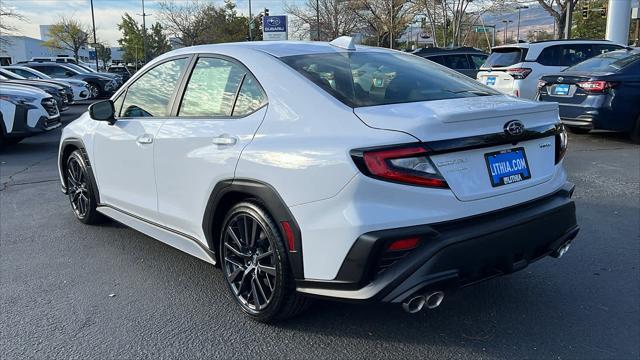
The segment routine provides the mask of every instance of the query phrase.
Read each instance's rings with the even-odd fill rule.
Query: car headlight
[[[17,105],[24,104],[31,104],[35,102],[37,98],[26,96],[18,96],[4,95],[0,95],[0,99],[3,100],[8,101],[12,103]]]

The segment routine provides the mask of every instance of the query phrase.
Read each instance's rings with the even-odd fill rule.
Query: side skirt
[[[175,248],[214,265],[216,264],[215,255],[196,239],[188,235],[179,232],[162,225],[150,221],[108,205],[101,204],[97,207],[97,211],[125,225]]]

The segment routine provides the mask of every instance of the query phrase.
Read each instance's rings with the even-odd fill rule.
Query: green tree
[[[148,55],[150,59],[158,56],[162,54],[171,50],[171,47],[167,38],[160,23],[156,23],[151,26],[151,31],[147,38],[148,51]]]
[[[53,25],[49,29],[49,40],[45,41],[44,45],[51,48],[66,50],[70,50],[73,54],[77,62],[78,59],[78,54],[79,50],[87,45],[89,34],[88,36],[89,31],[88,27],[77,20],[63,17],[60,21]]]
[[[606,17],[602,17],[599,12],[589,12],[587,20],[582,17],[582,6],[577,6],[573,14],[573,19],[572,37],[575,38],[600,39],[604,39],[606,31]],[[588,3],[591,9],[599,9],[607,6],[607,1],[603,0],[593,0]]]
[[[138,63],[143,61],[144,54],[143,53],[143,31],[137,22],[126,12],[122,17],[122,22],[118,24],[118,28],[122,33],[122,37],[117,41],[123,50],[123,61],[126,63]]]
[[[96,55],[99,61],[102,61],[106,69],[107,64],[111,59],[111,48],[106,45],[102,43],[97,43],[95,48],[96,50]]]

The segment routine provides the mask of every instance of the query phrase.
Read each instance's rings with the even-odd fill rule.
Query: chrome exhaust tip
[[[556,258],[560,258],[564,256],[569,249],[571,245],[571,242],[567,242],[551,254],[552,257]]]
[[[402,304],[402,308],[407,312],[412,314],[421,311],[424,306],[426,302],[426,299],[424,295],[416,295],[407,300],[405,300]]]
[[[428,309],[434,309],[438,307],[442,302],[444,298],[444,292],[440,291],[435,291],[425,296],[425,302]]]

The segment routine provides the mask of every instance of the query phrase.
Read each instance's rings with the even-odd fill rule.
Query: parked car
[[[538,84],[538,99],[542,101],[558,102],[562,122],[576,133],[587,133],[593,129],[621,131],[630,133],[633,140],[640,143],[640,50],[618,50],[594,57],[571,67],[559,73],[542,77]]]
[[[65,85],[59,85],[26,79],[7,71],[3,69],[0,69],[0,82],[37,88],[46,92],[55,99],[60,112],[65,111],[69,109],[69,98],[72,102],[73,96],[72,91],[70,87]]]
[[[94,70],[96,66],[95,63],[87,63],[80,60],[76,60],[74,57],[68,56],[56,56],[52,57],[34,57],[29,61],[34,62],[53,62],[67,64],[73,64],[84,65]]]
[[[69,85],[73,92],[73,101],[85,100],[90,98],[90,93],[88,85],[85,81],[72,79],[60,79],[62,78],[55,79],[43,73],[31,68],[25,66],[9,65],[1,68],[28,79],[36,79],[49,82],[56,84],[60,83]]]
[[[413,54],[435,62],[450,68],[456,71],[475,79],[479,68],[485,62],[489,55],[481,50],[470,47],[461,47],[459,48],[421,48],[412,52]]]
[[[568,67],[600,54],[615,50],[623,49],[625,47],[605,40],[551,40],[528,43],[520,43],[494,47],[489,57],[478,73],[477,80],[493,88],[509,95],[530,99],[534,99],[536,95],[537,81],[543,76],[558,72]]]
[[[54,78],[73,79],[85,81],[88,85],[91,98],[101,97],[111,95],[117,88],[117,84],[115,80],[103,76],[99,74],[94,74],[84,73],[70,67],[65,64],[53,63],[34,63],[33,62],[23,64],[23,65],[34,69],[44,73]]]
[[[63,191],[68,194],[73,212],[81,223],[97,223],[103,214],[205,261],[220,265],[230,291],[240,308],[255,320],[268,321],[295,315],[306,307],[309,295],[353,301],[373,300],[401,304],[409,313],[438,306],[448,291],[502,274],[512,273],[547,255],[562,256],[578,232],[572,193],[563,165],[567,136],[559,121],[557,104],[517,100],[446,68],[410,54],[379,48],[353,46],[352,38],[342,37],[330,43],[248,42],[180,48],[153,59],[110,99],[94,103],[86,113],[63,129],[59,153],[59,171]]]
[[[3,82],[0,85],[0,145],[5,145],[17,143],[26,137],[57,128],[61,125],[59,113],[56,102],[52,96],[37,88],[10,84]]]
[[[83,65],[77,64],[66,64],[66,66],[68,66],[81,72],[92,74],[98,74],[102,76],[107,77],[116,81],[116,84],[118,88],[123,84],[123,79],[120,75],[107,72],[99,72],[92,69]]]
[[[118,75],[122,76],[123,82],[126,82],[131,76],[131,74],[129,70],[126,66],[110,66],[107,71],[110,73],[118,74]]]

